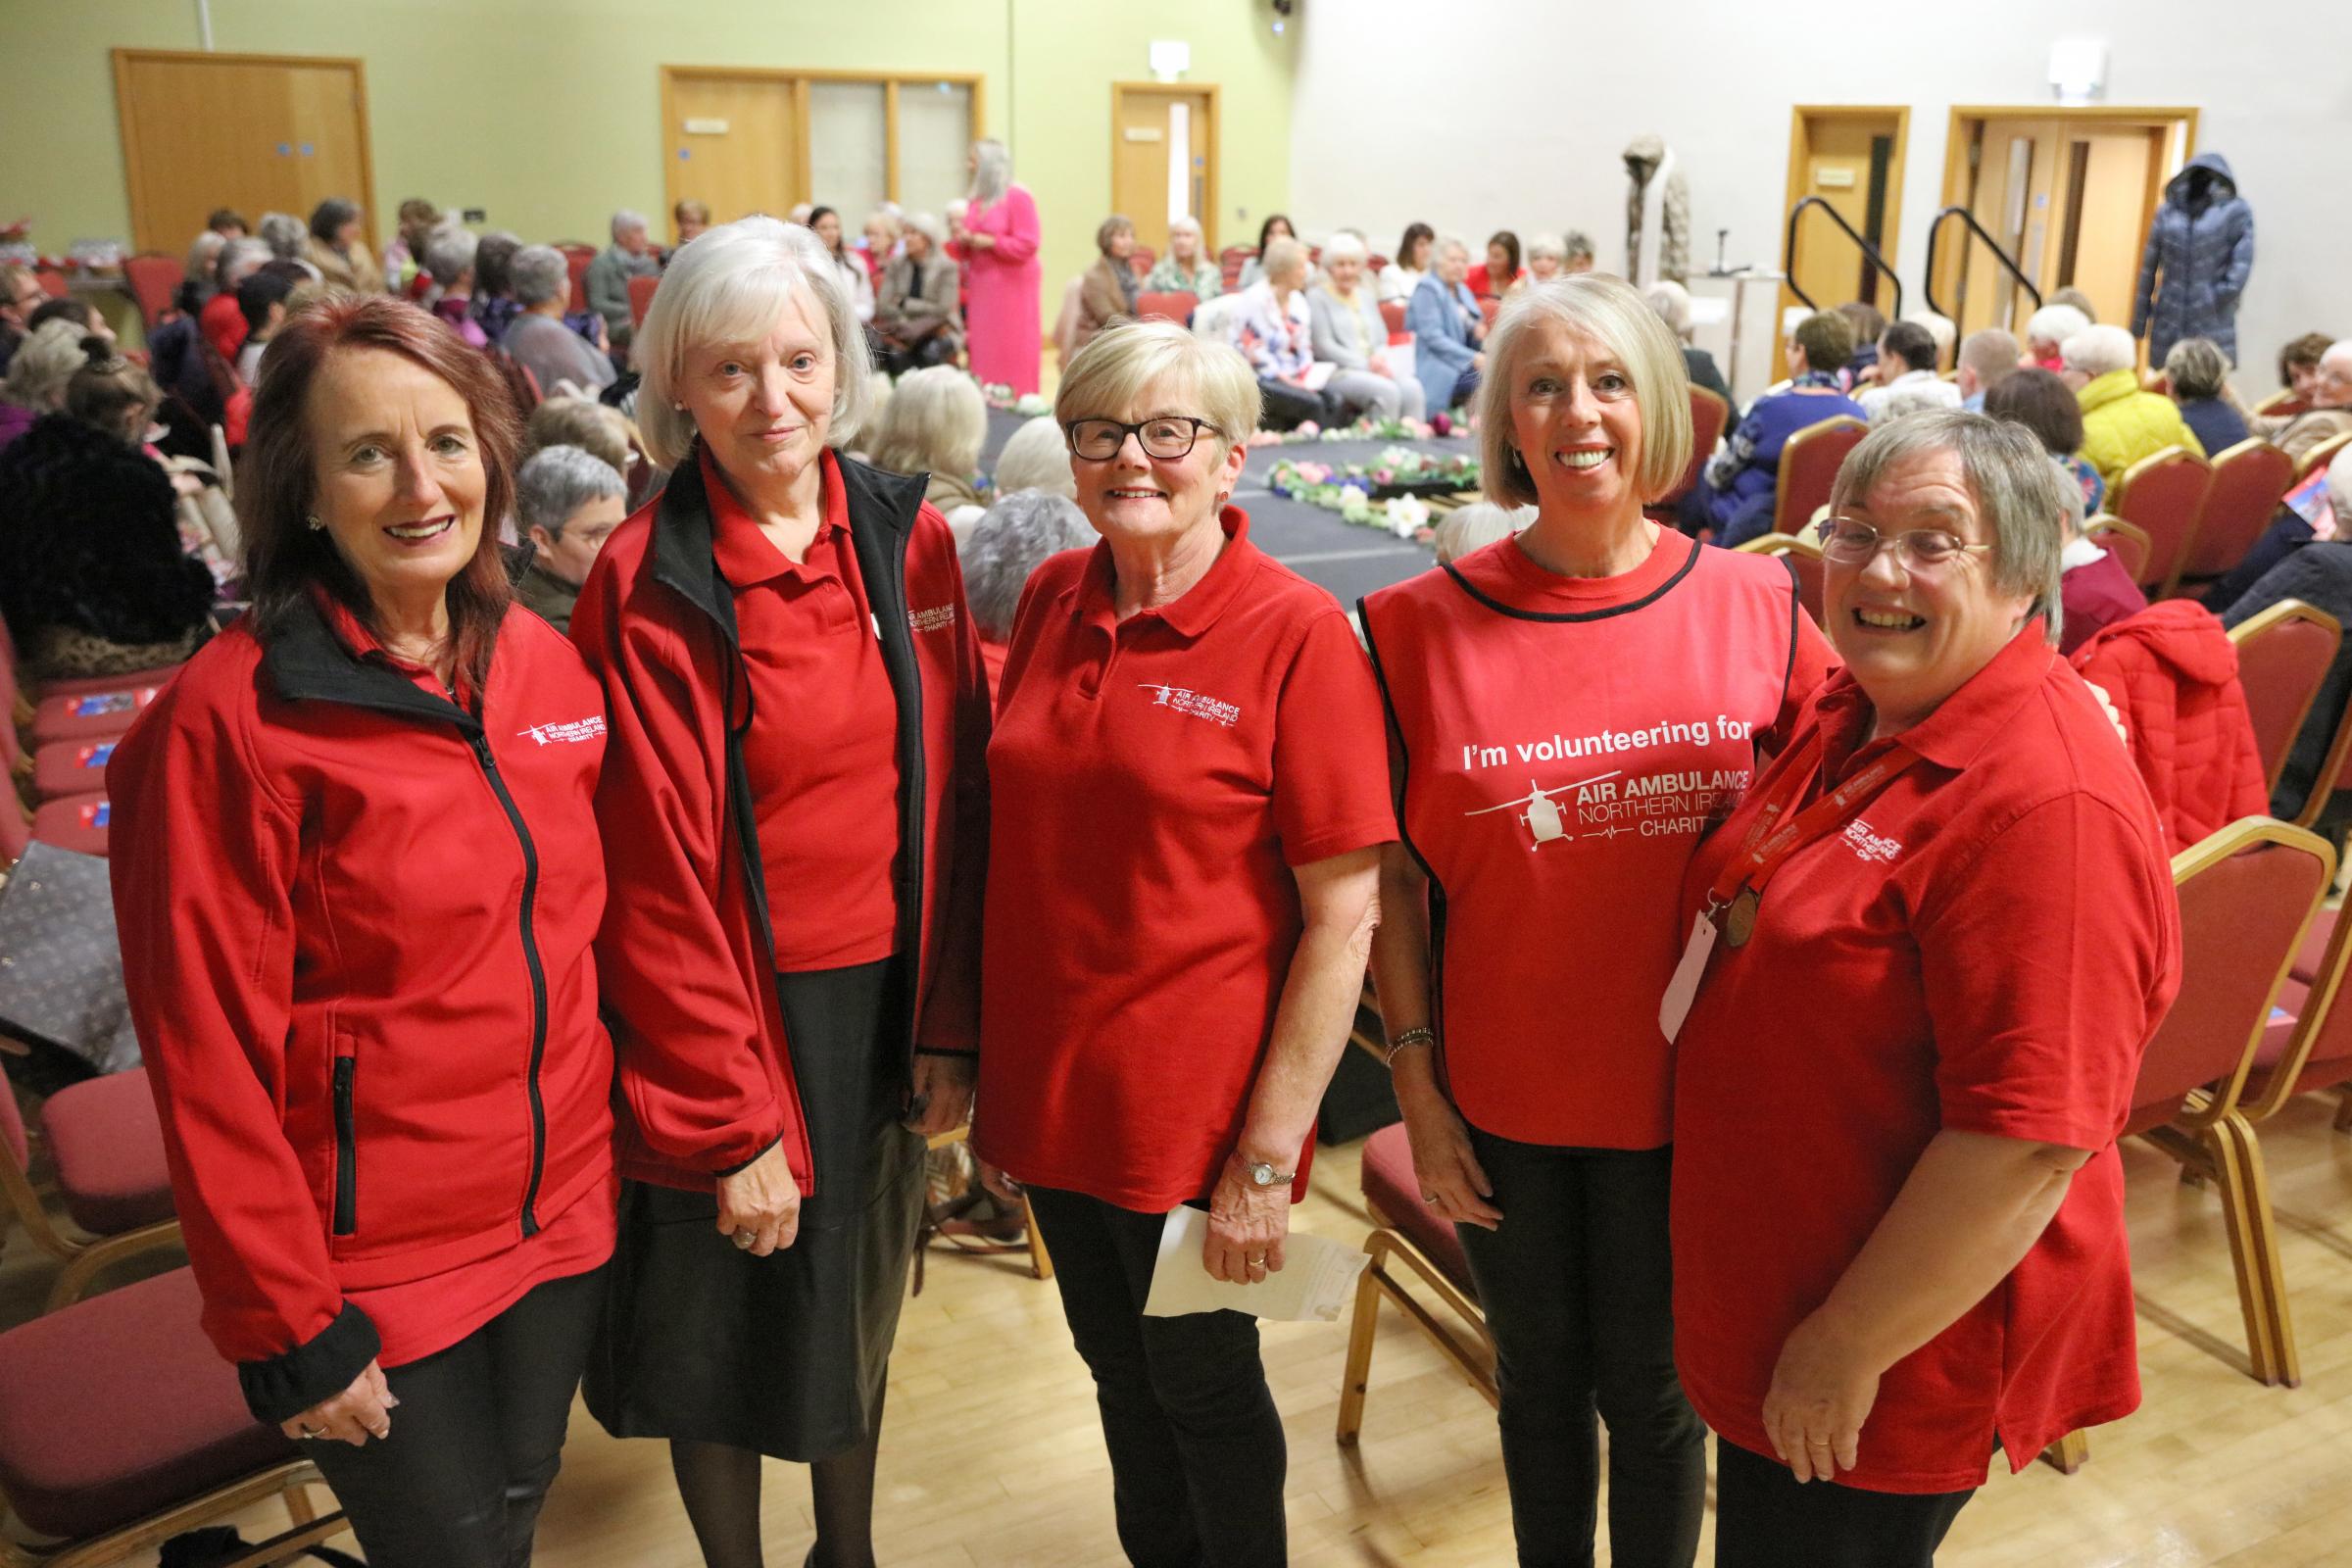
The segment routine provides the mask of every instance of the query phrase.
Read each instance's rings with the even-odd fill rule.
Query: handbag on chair
[[[82,1068],[102,1075],[139,1066],[141,1057],[129,1016],[106,859],[35,841],[0,885],[0,1031],[70,1056]]]

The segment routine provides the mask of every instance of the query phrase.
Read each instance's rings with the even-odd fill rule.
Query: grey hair
[[[1009,155],[1004,143],[995,138],[981,138],[973,144],[975,163],[967,195],[970,202],[985,205],[1003,197],[1010,181]]]
[[[517,303],[527,308],[559,298],[568,285],[569,262],[563,253],[545,245],[525,246],[514,256],[509,268],[511,293]]]
[[[697,432],[691,416],[677,405],[676,389],[688,352],[702,344],[762,341],[771,333],[786,303],[803,292],[812,299],[832,352],[836,389],[825,443],[837,449],[856,437],[872,405],[867,343],[831,255],[811,229],[757,215],[711,227],[675,255],[633,340],[633,356],[643,377],[637,412],[648,459],[661,468],[673,468],[690,454]]]
[[[626,484],[608,463],[578,446],[559,445],[542,448],[523,463],[514,475],[516,526],[525,536],[533,526],[544,530],[551,540],[560,539],[564,526],[581,508],[600,499],[626,497]]]
[[[927,212],[906,213],[901,220],[904,229],[923,234],[935,251],[947,244],[946,227],[937,217]]]
[[[1063,428],[1083,417],[1118,417],[1150,397],[1160,401],[1159,413],[1188,408],[1207,421],[1221,459],[1255,430],[1262,411],[1262,393],[1252,368],[1237,349],[1224,341],[1201,338],[1179,323],[1162,319],[1117,321],[1096,334],[1063,370],[1054,401],[1054,417]]]
[[[217,231],[207,228],[198,234],[192,242],[183,266],[183,276],[190,282],[201,282],[211,277],[227,241]]]
[[[256,236],[241,236],[226,243],[220,252],[215,264],[214,278],[217,288],[222,292],[231,292],[243,278],[272,259],[273,252],[267,242]]]
[[[2032,315],[2027,324],[2026,333],[2029,343],[2044,343],[2061,345],[2071,337],[2088,328],[2092,323],[2088,316],[2075,307],[2067,305],[2046,305]]]
[[[1432,242],[1430,256],[1433,262],[1448,250],[1460,250],[1466,258],[1471,254],[1470,249],[1466,242],[1456,235],[1447,233],[1436,236]]]
[[[274,260],[300,260],[309,231],[300,219],[284,213],[270,212],[263,215],[256,227],[256,235],[267,245]]]
[[[2175,398],[2205,399],[2219,397],[2225,388],[2230,368],[2228,359],[2213,340],[2199,336],[2180,339],[2173,345],[2164,362],[2164,370]]]
[[[930,472],[967,478],[976,470],[987,428],[987,406],[977,381],[956,367],[941,365],[916,369],[902,377],[875,421],[867,455],[875,466],[902,473]]]
[[[1968,490],[1988,534],[1990,578],[1998,591],[2031,597],[2030,616],[2045,616],[2047,637],[2054,646],[2061,634],[2060,558],[2068,536],[2068,511],[2061,488],[2062,472],[2035,435],[2020,423],[1950,409],[1921,412],[1875,427],[1846,458],[1836,478],[1829,507],[1834,514],[1860,504],[1892,466],[1918,454],[1948,450],[1958,455]]]
[[[1566,262],[1568,255],[1568,249],[1565,241],[1559,235],[1548,233],[1537,233],[1526,244],[1526,254],[1531,259],[1540,256],[1548,256]]]
[[[480,239],[469,230],[460,227],[439,230],[427,242],[423,259],[425,269],[436,284],[445,289],[454,284],[459,277],[473,267]]]
[[[1292,236],[1282,236],[1269,242],[1260,261],[1261,276],[1269,280],[1279,272],[1286,272],[1295,267],[1303,270],[1311,269],[1311,261],[1308,249],[1304,243]]]
[[[2134,366],[2137,360],[2137,341],[2125,328],[2109,324],[2089,326],[2064,340],[2061,346],[2061,357],[2066,368],[2093,378]]]
[[[1487,367],[1474,402],[1485,487],[1489,499],[1514,507],[1540,501],[1532,476],[1513,444],[1512,399],[1516,396],[1517,364],[1529,341],[1547,327],[1560,327],[1597,339],[1632,380],[1642,430],[1642,448],[1635,485],[1645,504],[1670,492],[1686,469],[1693,437],[1688,372],[1679,342],[1641,295],[1623,278],[1587,272],[1522,288],[1506,301],[1486,341]]]
[[[998,645],[1008,640],[1021,594],[1035,569],[1053,555],[1092,546],[1099,537],[1080,509],[1067,497],[1037,489],[1003,494],[982,515],[957,547],[966,598],[979,636]]]
[[[1433,545],[1439,565],[1449,564],[1495,541],[1513,536],[1533,522],[1538,513],[1534,507],[1506,508],[1492,502],[1480,501],[1459,508],[1440,517],[1433,528]]]
[[[1643,300],[1678,338],[1688,338],[1690,332],[1690,296],[1685,286],[1670,279],[1660,279],[1642,290]]]
[[[1592,240],[1581,230],[1570,229],[1563,240],[1567,260],[1572,261],[1580,259],[1591,260],[1596,255]]]
[[[611,237],[616,244],[626,233],[650,230],[650,221],[643,214],[632,210],[624,209],[614,212],[610,222]]]
[[[991,479],[1000,495],[1024,490],[1044,490],[1075,501],[1076,478],[1065,433],[1052,415],[1040,415],[1019,425],[1000,453]]]
[[[1972,333],[1961,342],[1955,366],[1974,368],[1983,386],[1988,387],[2018,368],[2019,346],[2014,336],[2002,328],[1987,327]]]
[[[49,320],[21,342],[11,358],[0,396],[20,407],[45,413],[61,410],[67,388],[74,375],[90,362],[81,344],[88,330],[87,323],[62,319]]]
[[[1348,231],[1343,230],[1333,234],[1322,246],[1321,263],[1327,269],[1334,261],[1347,261],[1367,262],[1369,257],[1369,247],[1364,239]]]

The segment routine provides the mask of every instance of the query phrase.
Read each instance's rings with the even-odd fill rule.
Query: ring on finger
[[[306,1424],[298,1427],[299,1437],[305,1441],[320,1439],[327,1435],[324,1428],[314,1428]]]
[[[738,1229],[731,1233],[731,1239],[735,1247],[741,1250],[750,1250],[757,1244],[757,1231],[745,1229]]]

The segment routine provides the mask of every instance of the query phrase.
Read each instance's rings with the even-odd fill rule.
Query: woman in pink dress
[[[1041,348],[1039,224],[1034,199],[1025,188],[1009,181],[1008,153],[1002,142],[992,138],[975,142],[970,159],[972,179],[960,241],[949,249],[965,266],[969,296],[965,318],[969,369],[985,385],[1008,385],[1016,395],[1039,391]]]

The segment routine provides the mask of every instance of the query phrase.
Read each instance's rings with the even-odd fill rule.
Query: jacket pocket
[[[336,1157],[331,1233],[337,1237],[356,1234],[357,1175],[356,1145],[356,1056],[336,1056],[333,1065],[333,1113],[336,1147]]]

